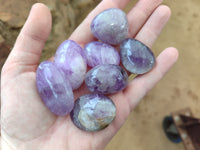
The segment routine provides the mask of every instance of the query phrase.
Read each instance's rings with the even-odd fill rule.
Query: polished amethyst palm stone
[[[73,109],[70,115],[73,122],[76,126],[82,130],[87,131],[93,132],[94,131],[98,131],[103,129],[109,125],[114,119],[116,115],[116,108],[114,104],[111,99],[103,95],[99,94],[88,94],[78,98],[75,102],[74,108]]]
[[[84,80],[84,78],[86,74],[87,68],[86,59],[83,51],[81,47],[75,42],[71,40],[67,40],[63,42],[58,48],[55,55],[54,61],[57,66],[62,69],[65,74],[65,76],[69,81],[73,89],[77,89],[80,87]]]
[[[69,82],[66,78],[63,72],[52,62],[48,61],[43,61],[38,67],[36,73],[36,82],[37,88],[41,98],[45,104],[50,110],[52,112],[57,115],[66,115],[70,113],[73,108],[74,104],[74,98],[72,90],[72,88]]]
[[[115,45],[119,44],[127,37],[129,28],[128,21],[126,15],[121,9],[115,8],[112,8],[105,10],[96,16],[93,20],[91,24],[91,30],[93,34],[95,37],[103,42],[113,45]]]
[[[108,44],[102,42],[96,41],[95,41],[88,43],[84,48],[84,52],[86,57],[87,63],[90,67],[94,67],[98,65],[107,64],[112,64],[119,65],[120,61],[120,57],[118,51],[113,47]]]
[[[120,55],[122,63],[126,69],[132,73],[137,74],[143,74],[151,70],[155,64],[155,58],[153,52],[145,45],[139,41],[134,39],[127,39],[123,41],[120,46]]]
[[[92,92],[104,94],[109,94],[117,92],[122,90],[127,86],[128,82],[128,76],[125,70],[119,66],[115,65],[108,64],[106,65],[99,65],[93,68],[89,71],[87,72],[85,80],[85,83],[88,89]]]

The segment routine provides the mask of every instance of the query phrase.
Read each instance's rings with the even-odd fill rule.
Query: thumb
[[[39,3],[33,5],[28,18],[17,39],[13,49],[10,54],[2,70],[2,74],[5,71],[11,71],[13,74],[14,72],[18,74],[27,71],[35,71],[40,59],[41,53],[45,43],[50,33],[51,29],[51,23],[52,21],[50,12],[48,8],[48,7],[43,4]]]

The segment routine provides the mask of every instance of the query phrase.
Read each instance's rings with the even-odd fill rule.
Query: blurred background
[[[172,11],[171,19],[157,40],[152,49],[157,56],[164,48],[171,46],[178,48],[180,55],[178,62],[176,64],[166,76],[153,89],[133,111],[124,125],[106,148],[106,150],[134,150],[184,150],[183,143],[175,144],[169,141],[163,132],[162,125],[163,118],[173,112],[187,107],[191,108],[194,116],[200,118],[200,0],[165,0],[164,4],[169,6]],[[0,68],[1,68],[15,42],[16,38],[26,19],[33,3],[38,2],[43,2],[50,8],[53,18],[53,26],[52,31],[43,51],[41,60],[47,59],[54,54],[56,49],[62,41],[66,40],[72,32],[88,14],[101,0],[26,0],[22,1],[18,0],[0,0]],[[125,9],[126,13],[136,2],[136,0],[131,0],[129,5]]]

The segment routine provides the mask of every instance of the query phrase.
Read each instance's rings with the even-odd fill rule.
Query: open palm
[[[51,29],[51,15],[49,10],[44,4],[35,4],[32,9],[28,18],[21,32],[18,37],[14,47],[7,60],[1,72],[1,97],[2,101],[1,116],[1,127],[2,149],[5,150],[88,150],[94,150],[103,149],[123,124],[130,113],[143,97],[164,75],[173,65],[177,61],[178,53],[175,48],[168,48],[161,53],[157,58],[155,67],[149,72],[143,75],[138,76],[132,81],[131,81],[126,89],[116,94],[110,96],[113,100],[117,109],[116,119],[104,130],[97,132],[91,133],[80,130],[75,126],[73,124],[69,116],[61,117],[56,116],[48,110],[41,100],[36,88],[36,71],[44,44],[48,37]],[[139,40],[148,46],[151,47],[169,18],[170,14],[170,9],[166,6],[161,6],[162,0],[139,0],[137,4],[133,7],[127,15],[129,22],[129,37],[138,39]],[[115,7],[123,9],[128,2],[128,0],[103,0],[88,16],[74,32],[69,39],[73,40],[80,44],[82,47],[89,42],[95,40],[90,30],[90,24],[93,18],[100,12],[108,8]],[[76,98],[88,92],[84,85],[74,92]]]

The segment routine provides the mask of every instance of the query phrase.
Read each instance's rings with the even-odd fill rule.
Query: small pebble
[[[115,65],[108,64],[106,65],[99,65],[93,68],[89,71],[87,72],[85,80],[85,83],[88,89],[92,92],[103,94],[108,94],[115,93],[122,90],[127,86],[128,82],[128,76],[125,70],[119,66]]]
[[[74,108],[73,109],[70,115],[73,122],[79,129],[86,131],[91,131],[89,132],[97,131],[101,130],[108,126],[114,119],[116,115],[116,108],[114,104],[111,99],[103,95],[99,94],[88,94],[78,98],[75,102]]]
[[[118,51],[113,47],[105,43],[103,43],[98,41],[94,41],[89,43],[84,47],[84,52],[87,60],[87,64],[91,67],[94,67],[98,65],[107,64],[112,64],[119,65],[120,61],[120,57]]]
[[[121,43],[127,36],[128,35],[129,27],[128,20],[126,15],[121,9],[115,8],[111,8],[106,10],[105,10],[96,16],[93,20],[91,24],[91,30],[93,34],[95,37],[103,42],[113,45],[117,45]]]
[[[66,40],[59,46],[56,52],[54,59],[55,64],[60,68],[62,69],[65,74],[65,76],[69,81],[71,85],[74,90],[79,88],[83,82],[86,74],[87,68],[86,60],[85,55],[82,48],[75,42],[71,40]]]
[[[57,115],[66,115],[70,113],[73,108],[74,104],[74,98],[72,90],[72,88],[69,82],[65,77],[64,73],[52,62],[48,61],[43,61],[38,67],[36,73],[36,82],[37,88],[41,98],[50,111]]]
[[[120,45],[120,53],[121,61],[124,67],[130,72],[134,74],[143,74],[151,70],[155,64],[155,58],[153,52],[145,45],[139,41],[134,39],[125,39]]]

